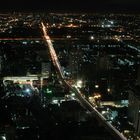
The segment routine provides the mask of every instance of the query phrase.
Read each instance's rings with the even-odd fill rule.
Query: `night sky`
[[[41,10],[50,11],[69,11],[92,12],[98,12],[102,11],[109,12],[136,12],[140,13],[140,0],[3,0],[2,2],[1,0],[0,9],[3,10],[26,10],[32,10],[37,11]]]

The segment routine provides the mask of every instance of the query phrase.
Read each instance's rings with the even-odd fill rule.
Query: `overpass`
[[[74,92],[79,100],[80,100],[81,104],[82,104],[91,112],[92,112],[93,115],[99,122],[100,123],[112,134],[113,137],[114,135],[114,139],[119,140],[127,140],[119,131],[108,122],[100,112],[96,109],[94,105],[93,105],[81,95],[81,92],[75,87],[74,87],[67,82],[64,77],[63,72],[56,53],[52,43],[51,39],[47,33],[47,29],[44,24],[45,23],[41,22],[41,28],[43,32],[43,37],[45,42],[49,49],[50,55],[55,68],[56,68],[57,73],[60,79],[64,85]]]

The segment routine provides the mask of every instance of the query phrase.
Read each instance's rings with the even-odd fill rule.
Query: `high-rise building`
[[[137,85],[139,85],[140,87],[140,65],[138,69],[137,80]]]
[[[136,88],[130,91],[129,92],[129,109],[128,114],[129,112],[129,118],[132,122],[134,127],[137,134],[140,135],[140,94],[139,96],[140,90],[140,86],[136,86],[138,87],[134,87]]]
[[[43,62],[42,65],[42,69],[41,74],[45,76],[48,76],[51,72],[51,65],[52,64]]]

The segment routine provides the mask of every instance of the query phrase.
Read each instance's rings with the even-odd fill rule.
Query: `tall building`
[[[129,110],[128,112],[129,118],[133,124],[135,130],[138,135],[140,136],[140,86],[136,86],[138,87],[134,87],[136,88],[130,91],[129,92]]]
[[[137,80],[137,85],[139,85],[140,87],[140,65],[138,69]]]
[[[137,85],[133,90],[129,91],[129,117],[133,124],[136,132],[140,137],[140,66],[138,69],[137,81],[136,84]]]
[[[111,83],[112,85],[111,79],[112,81],[111,75],[112,77],[111,73],[112,61],[111,63],[110,57],[106,54],[103,54],[99,55],[97,62],[96,71],[97,78],[96,79],[100,86],[101,92],[105,95],[107,93],[111,93],[112,91],[111,89],[112,87]]]
[[[42,62],[42,68],[41,73],[43,76],[47,76],[50,75],[51,71],[51,64],[50,63]]]

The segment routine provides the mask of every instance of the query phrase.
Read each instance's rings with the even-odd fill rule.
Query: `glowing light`
[[[105,114],[106,112],[107,111],[102,111],[102,114]]]
[[[75,93],[72,93],[71,96],[75,96]]]
[[[6,137],[4,136],[2,136],[2,140],[6,140]]]
[[[98,93],[96,93],[93,98],[96,99],[100,99],[101,97],[102,96]]]
[[[81,80],[78,80],[76,84],[77,86],[77,87],[81,88],[83,83]]]
[[[29,94],[30,90],[31,89],[26,89],[26,93],[27,91]]]
[[[91,36],[90,39],[93,40],[95,39],[94,36]]]
[[[114,22],[112,21],[109,22],[112,24],[114,24]]]
[[[95,88],[99,88],[99,84],[98,86],[96,83]]]
[[[112,90],[109,88],[107,88],[107,91],[110,92]]]
[[[71,36],[69,35],[67,35],[67,38],[71,38]]]
[[[53,100],[52,101],[53,104],[58,104],[58,100],[55,99]]]

